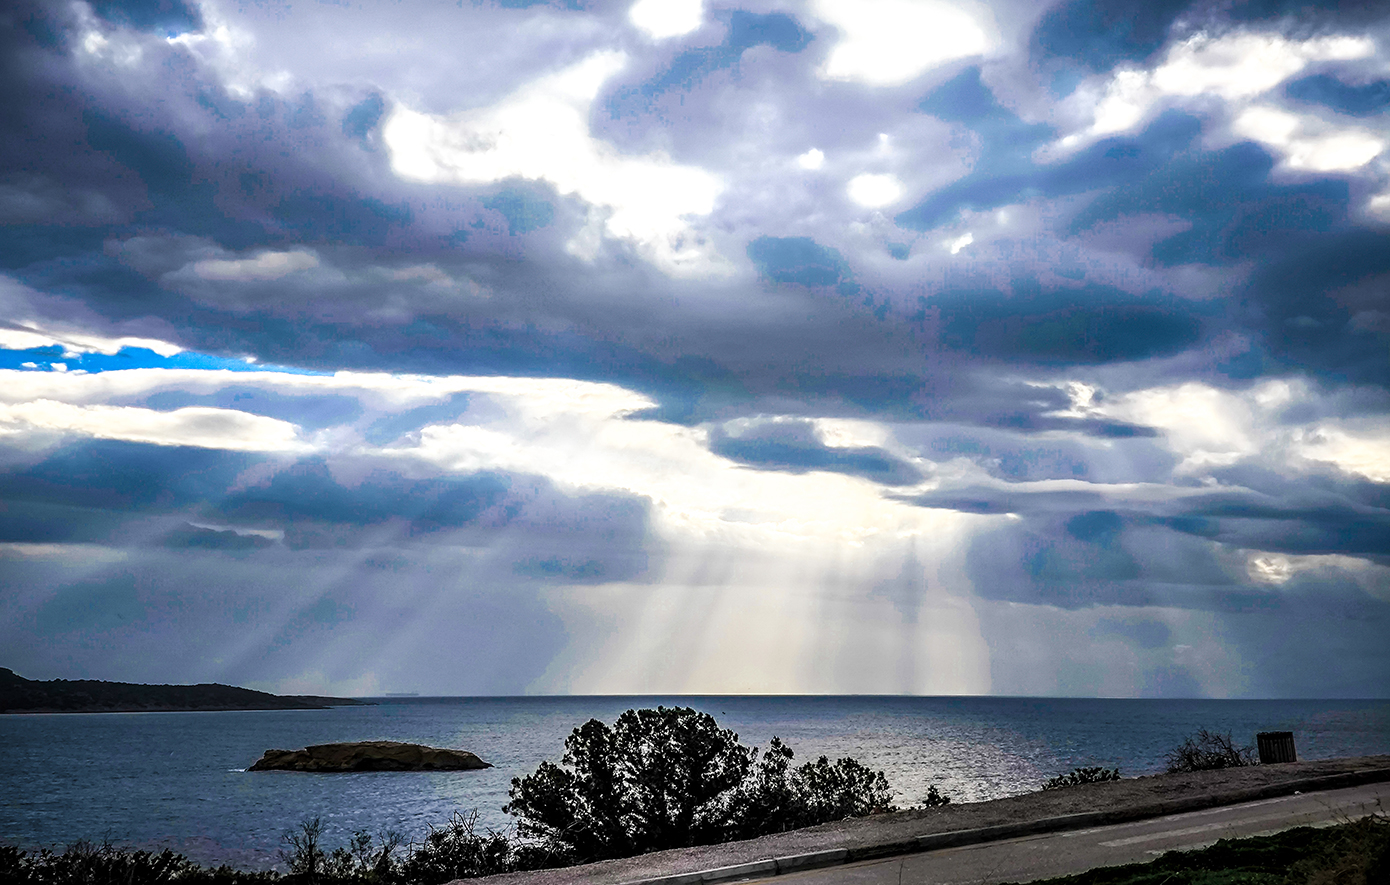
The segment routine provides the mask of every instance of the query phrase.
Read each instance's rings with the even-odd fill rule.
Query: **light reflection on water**
[[[203,863],[225,862],[244,867],[272,866],[284,832],[311,816],[322,818],[329,847],[344,843],[351,832],[395,830],[414,838],[458,812],[478,808],[481,822],[501,829],[510,821],[501,811],[510,781],[547,759],[558,761],[568,732],[591,716],[610,722],[633,706],[689,705],[710,713],[749,745],[765,746],[775,734],[796,751],[798,760],[850,755],[886,774],[902,805],[917,802],[932,783],[959,802],[1030,792],[1048,777],[1080,765],[1119,767],[1125,776],[1157,772],[1164,752],[1198,727],[1232,732],[1239,742],[1253,742],[1257,730],[1293,730],[1301,759],[1390,753],[1390,701],[1238,701],[855,697],[647,697],[388,699],[377,706],[298,711],[0,716],[0,741],[10,759],[0,771],[0,842],[28,847],[107,839],[119,844],[174,848]],[[497,767],[478,772],[317,774],[243,771],[269,747],[293,749],[317,742],[388,739],[472,750]]]

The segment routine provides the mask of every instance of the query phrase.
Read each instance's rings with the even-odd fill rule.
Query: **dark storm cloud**
[[[108,21],[139,30],[153,32],[163,36],[199,30],[203,27],[203,18],[195,6],[190,6],[180,0],[97,0],[91,4],[93,11]]]
[[[161,447],[131,443],[98,441],[67,445],[33,465],[12,465],[0,470],[0,501],[6,505],[0,516],[0,539],[10,541],[93,541],[119,537],[128,520],[138,514],[172,514],[221,497],[237,475],[255,460],[252,455],[203,449]]]
[[[16,251],[11,263],[28,280],[91,292],[99,310],[120,315],[155,308],[177,322],[185,339],[211,349],[252,352],[274,360],[328,367],[401,366],[418,370],[549,374],[618,380],[654,394],[672,416],[714,393],[725,403],[792,388],[811,400],[851,402],[868,411],[900,409],[906,389],[929,387],[934,399],[960,384],[931,386],[932,377],[959,375],[960,367],[926,363],[903,331],[912,313],[889,309],[897,294],[874,289],[845,252],[805,235],[751,237],[746,256],[768,282],[830,288],[848,299],[838,310],[858,318],[866,334],[812,368],[799,359],[794,341],[751,366],[709,357],[734,343],[736,331],[706,319],[689,326],[672,353],[669,335],[614,327],[593,301],[600,286],[641,287],[641,281],[625,273],[607,280],[574,278],[571,263],[532,249],[520,258],[499,256],[499,237],[573,230],[570,212],[542,186],[460,189],[449,209],[429,190],[377,177],[373,192],[349,183],[349,175],[386,162],[374,133],[387,106],[376,89],[335,110],[312,93],[238,101],[176,50],[166,49],[182,104],[167,116],[63,82],[73,76],[58,55],[13,30],[8,36],[30,63],[17,70],[30,88],[15,95],[16,130],[61,132],[93,162],[88,166],[12,144],[14,164],[72,184],[89,177],[125,221],[93,228],[37,226],[3,239]],[[1104,221],[1161,211],[1190,220],[1187,230],[1152,246],[1157,263],[1230,260],[1245,250],[1283,254],[1308,231],[1330,231],[1329,251],[1343,246],[1347,193],[1341,183],[1268,184],[1269,158],[1246,144],[1209,154],[1195,146],[1196,122],[1183,115],[1164,116],[1136,135],[1108,139],[1059,164],[1036,164],[1030,154],[1056,133],[1005,110],[972,67],[929,95],[920,110],[963,126],[980,140],[975,171],[898,216],[899,225],[926,230],[966,209],[985,209],[1025,197],[1057,197],[1105,189],[1071,224],[1073,236]],[[928,297],[945,345],[965,356],[1062,366],[1139,359],[1176,353],[1235,320],[1158,293],[1134,294],[1099,285],[1041,286],[1020,278],[1016,293],[946,286]],[[457,280],[475,279],[515,297],[470,302],[365,277],[347,287],[306,271],[305,282],[174,285],[166,276],[199,256],[175,253],[158,267],[111,248],[136,228],[175,231],[240,255],[303,243],[323,249],[324,273],[430,261]],[[1043,21],[1036,39],[1051,46],[1064,31],[1129,47],[1122,54],[1063,47],[1057,50],[1105,64],[1151,52],[1174,12],[1069,3]],[[648,90],[700,83],[699,71],[729,63],[755,44],[791,53],[807,45],[808,32],[785,14],[757,15],[734,10],[719,46],[679,54]],[[876,324],[903,341],[877,353],[899,364],[886,372],[843,371],[884,334],[868,334]],[[401,298],[408,318],[391,324],[367,318],[386,290]],[[196,139],[180,132],[199,116],[216,125]],[[1286,324],[1300,315],[1271,318],[1272,335],[1289,338]],[[54,11],[39,14],[63,35],[70,24]],[[57,98],[41,111],[30,98],[46,91]],[[1248,295],[1256,311],[1269,294],[1261,286]],[[844,325],[833,312],[822,311],[814,323]],[[1380,333],[1363,332],[1368,360]],[[1276,361],[1292,348],[1274,340]]]
[[[819,244],[809,237],[779,238],[763,236],[753,241],[747,247],[747,255],[764,277],[775,283],[793,283],[810,287],[839,285],[842,293],[853,294],[857,289],[850,280],[852,273],[847,263],[837,250]]]
[[[760,468],[799,473],[817,470],[859,476],[890,486],[914,485],[924,478],[919,468],[878,447],[830,447],[821,441],[812,423],[804,421],[762,423],[740,431],[734,436],[719,430],[711,434],[710,449],[717,455]]]
[[[1390,80],[1379,80],[1356,84],[1346,82],[1330,74],[1315,74],[1289,82],[1283,89],[1287,96],[1298,101],[1323,105],[1344,114],[1361,117],[1379,113],[1390,105]]]
[[[159,532],[159,544],[168,548],[231,551],[263,550],[272,543],[266,536],[226,529],[227,524],[283,534],[283,544],[293,549],[353,548],[383,544],[382,528],[394,540],[445,541],[460,529],[472,529],[496,540],[499,534],[520,534],[527,539],[509,554],[511,541],[497,542],[503,556],[516,555],[520,574],[582,555],[579,566],[563,565],[557,571],[581,581],[635,576],[647,571],[648,505],[645,499],[615,494],[564,495],[542,478],[491,473],[413,480],[385,470],[371,470],[361,482],[345,485],[336,480],[323,459],[309,459],[282,466],[262,485],[237,487],[237,477],[264,458],[195,448],[173,448],[127,443],[93,442],[65,447],[34,465],[11,467],[0,474],[0,542],[104,542],[121,546],[146,544],[149,520],[177,516],[221,526],[216,529],[180,521]]]
[[[75,578],[59,561],[28,561],[0,571],[0,600],[6,615],[0,622],[0,641],[24,671],[144,682],[211,681],[235,672],[235,681],[272,683],[310,669],[334,681],[358,678],[365,663],[387,684],[404,684],[429,693],[521,693],[565,642],[564,627],[534,592],[514,579],[509,568],[467,558],[405,564],[395,569],[346,569],[320,551],[289,551],[282,547],[235,555],[195,547],[173,550],[154,548],[97,569],[97,574]],[[412,648],[405,661],[392,651],[402,642]]]
[[[95,27],[139,61],[88,53],[81,7],[33,3],[0,25],[0,266],[33,291],[4,304],[14,323],[65,318],[103,334],[148,334],[226,359],[162,365],[227,369],[236,356],[313,369],[523,376],[606,381],[648,394],[657,406],[630,419],[704,426],[712,452],[752,470],[853,475],[894,491],[932,479],[913,505],[1015,517],[974,540],[968,564],[979,596],[1075,612],[1106,604],[1188,610],[1238,624],[1249,656],[1261,630],[1356,621],[1344,645],[1347,685],[1363,686],[1387,664],[1367,649],[1385,609],[1344,573],[1307,568],[1278,586],[1252,583],[1239,552],[1348,556],[1385,565],[1390,536],[1386,484],[1264,450],[1256,433],[1236,465],[1191,469],[1166,429],[1074,409],[1069,381],[1093,384],[1096,400],[1157,385],[1207,384],[1244,397],[1266,376],[1312,378],[1275,421],[1283,427],[1369,420],[1390,413],[1390,240],[1365,207],[1385,183],[1378,169],[1288,172],[1274,148],[1232,138],[1218,98],[1182,103],[1057,160],[1046,150],[1072,131],[1060,99],[1122,67],[1153,67],[1165,48],[1211,24],[1291,35],[1355,32],[1368,13],[1287,3],[1193,4],[1068,0],[1043,11],[1036,29],[896,87],[825,79],[818,71],[841,36],[805,10],[713,8],[690,36],[648,41],[626,22],[627,4],[497,2],[393,10],[405,49],[385,64],[367,57],[383,12],[323,7],[323,29],[286,59],[296,10],[222,10],[256,40],[232,52],[165,39],[209,26],[217,7],[151,0],[94,3]],[[448,610],[464,641],[497,656],[497,685],[520,691],[544,666],[504,639],[555,651],[565,630],[538,598],[542,588],[645,580],[659,572],[651,503],[634,490],[567,494],[537,471],[416,475],[346,456],[292,459],[90,441],[11,459],[0,475],[0,542],[110,544],[131,559],[93,576],[6,559],[10,584],[48,588],[18,622],[67,644],[28,655],[80,656],[83,631],[153,649],[158,631],[134,627],[173,618],[208,574],[210,593],[249,601],[197,609],[205,631],[231,620],[267,630],[239,672],[264,673],[357,639],[398,600],[443,572],[473,595]],[[611,211],[540,177],[425,186],[398,175],[382,129],[400,108],[444,120],[487,108],[600,48],[624,51],[628,66],[600,89],[587,123],[603,149],[717,173],[726,191],[682,236],[728,262],[717,275],[668,276],[633,242],[598,232]],[[291,421],[315,440],[337,429],[380,447],[479,405],[472,394],[379,415],[349,395],[276,392],[262,383],[112,396],[102,402],[164,410],[203,405]],[[1390,93],[1373,60],[1312,65],[1258,100],[1339,126],[1381,127]],[[78,355],[53,345],[6,352],[1,364],[109,371],[134,356]],[[1138,616],[1107,616],[1093,636],[1157,651],[1180,633]],[[827,447],[812,418],[882,421],[891,445]],[[846,196],[853,175],[893,173],[910,196],[874,211]],[[876,590],[913,618],[924,587],[906,572]],[[1196,691],[1190,667],[1152,668],[1154,692]],[[273,595],[254,588],[283,571],[293,605],[272,625]],[[1272,661],[1285,685],[1325,685]],[[169,652],[193,667],[195,639]],[[349,63],[329,56],[342,44],[362,47]]]
[[[1343,576],[1310,576],[1295,578],[1284,595],[1284,604],[1272,610],[1223,619],[1221,631],[1249,664],[1249,695],[1261,697],[1303,697],[1326,696],[1358,698],[1382,697],[1390,669],[1385,655],[1377,652],[1374,637],[1383,637],[1390,620],[1390,605],[1370,599]],[[1300,624],[1296,631],[1280,626],[1293,622]],[[1311,635],[1319,638],[1311,647],[1305,639]]]
[[[502,503],[510,485],[504,477],[492,475],[437,481],[409,481],[393,474],[376,472],[351,488],[338,483],[323,460],[302,461],[276,474],[266,485],[234,492],[218,502],[212,512],[222,518],[242,523],[291,528],[300,520],[360,527],[383,523],[394,518],[406,519],[414,531],[424,532],[473,523],[486,511]]]
[[[274,543],[270,538],[252,534],[240,534],[233,530],[209,529],[186,523],[163,537],[162,544],[172,549],[199,549],[233,551],[246,551],[265,548]]]
[[[1137,296],[1105,286],[1045,288],[1029,284],[1016,286],[1012,295],[997,291],[946,293],[941,311],[942,341],[946,346],[983,357],[1002,360],[1071,365],[1136,360],[1176,353],[1198,342],[1202,325],[1193,304],[1166,296]]]
[[[1131,619],[1106,618],[1100,619],[1092,629],[1092,633],[1098,635],[1114,635],[1124,637],[1133,641],[1143,648],[1157,648],[1168,644],[1172,634],[1171,627],[1161,622],[1141,618]]]
[[[1157,0],[1153,2],[1135,2],[1131,0],[1069,0],[1056,6],[1043,17],[1033,33],[1034,52],[1046,57],[1059,58],[1095,71],[1108,70],[1120,62],[1143,60],[1160,48],[1166,40],[1174,19],[1190,6],[1190,0]]]

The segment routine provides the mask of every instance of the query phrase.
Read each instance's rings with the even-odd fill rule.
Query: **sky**
[[[275,692],[339,694],[847,693],[1161,697],[1386,697],[1390,680],[1390,6],[1284,0],[746,0],[392,0],[16,0],[0,18],[0,661],[26,677],[232,683]]]

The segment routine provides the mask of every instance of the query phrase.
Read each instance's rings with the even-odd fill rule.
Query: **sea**
[[[327,848],[345,844],[354,832],[396,832],[416,841],[457,814],[477,813],[477,826],[504,830],[514,823],[502,810],[512,778],[527,775],[544,760],[560,761],[569,732],[592,717],[610,723],[629,707],[682,706],[707,712],[748,746],[764,746],[775,735],[796,752],[796,762],[849,756],[885,773],[901,807],[920,802],[932,785],[959,803],[1036,791],[1047,778],[1083,765],[1116,768],[1126,777],[1160,772],[1165,753],[1199,728],[1231,734],[1238,743],[1253,744],[1258,731],[1292,731],[1301,760],[1390,753],[1390,700],[1194,700],[859,696],[581,697],[378,698],[374,705],[323,710],[0,715],[0,845],[60,849],[78,840],[147,849],[171,848],[204,865],[228,864],[245,870],[280,867],[286,834],[310,819],[320,819]],[[318,774],[245,771],[266,749],[355,740],[394,740],[470,750],[495,766],[468,772]]]

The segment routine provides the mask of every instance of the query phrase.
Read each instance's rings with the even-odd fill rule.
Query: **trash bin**
[[[1264,732],[1256,734],[1260,763],[1265,764],[1297,762],[1293,733],[1289,731],[1280,732]]]

